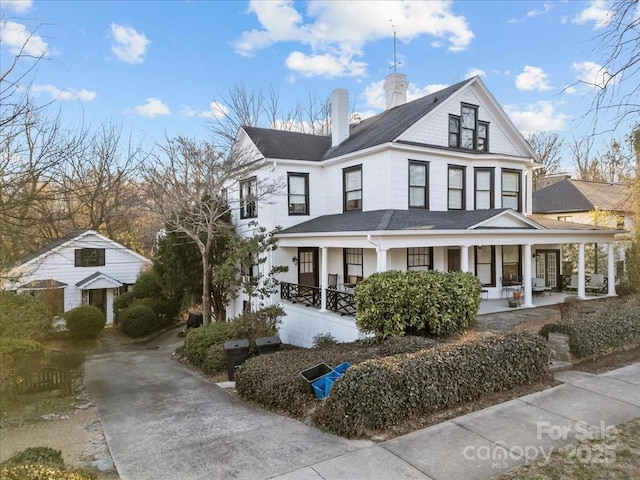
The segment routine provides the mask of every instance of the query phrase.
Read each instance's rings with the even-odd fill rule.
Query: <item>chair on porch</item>
[[[578,275],[571,275],[571,277],[569,285],[567,287],[568,290],[578,290]]]
[[[328,274],[328,288],[333,289],[337,289],[338,283],[338,274]]]
[[[537,278],[532,278],[532,293],[535,294],[544,294],[547,289],[545,285],[545,280],[544,278],[536,277]]]
[[[585,285],[585,289],[594,293],[595,294],[603,290],[604,286],[604,280],[605,282],[604,274],[598,273],[594,273],[588,283]]]
[[[507,283],[506,285],[502,277],[500,277],[500,282],[502,286],[502,288],[501,299],[506,293],[506,297],[508,298],[512,297],[513,293],[518,289],[514,286]]]

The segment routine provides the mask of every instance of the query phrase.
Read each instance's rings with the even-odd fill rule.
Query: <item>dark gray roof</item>
[[[78,287],[87,283],[97,278],[101,277],[101,276],[109,279],[115,282],[119,284],[123,283],[119,281],[114,278],[99,271],[96,271],[83,279],[77,282],[76,285]]]
[[[589,211],[594,209],[594,205],[584,195],[568,178],[561,181],[536,191],[532,193],[533,207],[533,213],[575,212]]]
[[[408,210],[381,210],[361,212],[349,212],[318,217],[282,230],[279,234],[308,233],[371,231],[424,230],[464,230],[493,217],[507,209],[471,210],[447,211],[433,211],[418,209],[410,209]]]
[[[75,238],[80,236],[89,231],[90,230],[77,230],[79,231],[74,231],[42,247],[31,253],[24,256],[20,259],[9,266],[9,268],[13,268],[20,265],[24,264],[33,259],[38,257],[43,254],[53,250],[58,247]]]
[[[45,280],[34,280],[22,286],[21,288],[26,289],[38,290],[47,289],[53,289],[62,288],[68,285],[68,284],[59,281],[54,279],[47,279]]]
[[[258,128],[256,127],[243,127],[246,132],[265,158],[289,159],[293,159],[313,161],[319,161],[331,146],[331,138],[327,136],[323,136],[278,130]]]
[[[394,141],[406,130],[426,114],[472,80],[468,79],[439,91],[387,110],[378,115],[363,120],[359,123],[350,126],[349,137],[336,147],[331,147],[331,137],[252,127],[243,127],[265,158],[296,159],[314,161],[324,160],[355,152],[378,145]]]

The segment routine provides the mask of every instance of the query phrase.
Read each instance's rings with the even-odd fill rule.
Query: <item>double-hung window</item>
[[[407,249],[407,270],[432,270],[433,266],[432,262],[433,256],[433,247],[415,247]]]
[[[475,248],[475,267],[476,275],[480,280],[484,286],[496,286],[495,269],[495,246],[479,246]]]
[[[521,178],[520,171],[510,170],[502,170],[502,208],[510,208],[517,211],[521,211],[521,199],[520,190]]]
[[[345,281],[348,281],[350,277],[360,277],[360,280],[363,276],[363,248],[344,248],[344,275]]]
[[[428,172],[428,162],[413,161],[409,160],[409,208],[429,208]]]
[[[240,215],[241,219],[252,218],[257,218],[257,205],[256,201],[257,185],[257,177],[251,177],[251,178],[240,181]]]
[[[448,171],[448,210],[461,210],[465,209],[465,167],[453,166],[449,166]]]
[[[504,245],[502,248],[502,281],[503,285],[508,285],[514,282],[519,282],[521,279],[521,257],[520,246],[516,245]]]
[[[362,211],[362,165],[346,168],[343,171],[344,206],[344,211]]]
[[[289,215],[309,215],[309,175],[306,173],[288,173],[288,211]]]
[[[488,151],[489,137],[489,122],[478,120],[478,107],[476,106],[462,103],[460,115],[449,115],[448,141],[449,147],[481,151]]]
[[[486,209],[494,208],[494,197],[493,193],[494,189],[494,168],[478,168],[474,169],[475,177],[475,210]]]

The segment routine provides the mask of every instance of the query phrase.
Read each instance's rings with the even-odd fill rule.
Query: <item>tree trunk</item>
[[[211,324],[211,296],[210,291],[211,277],[211,273],[209,261],[209,257],[208,252],[202,253],[203,277],[203,296],[202,300],[203,310],[203,325],[205,326]]]

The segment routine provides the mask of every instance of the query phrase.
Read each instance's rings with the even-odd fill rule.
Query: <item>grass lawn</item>
[[[495,478],[495,480],[588,480],[592,479],[605,480],[634,480],[640,478],[640,417],[621,425],[601,438],[581,441],[566,448],[557,450],[548,458],[543,458],[535,462]]]

